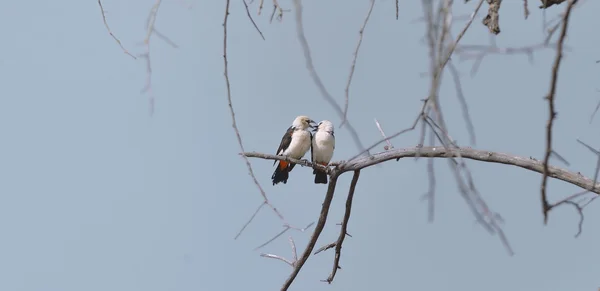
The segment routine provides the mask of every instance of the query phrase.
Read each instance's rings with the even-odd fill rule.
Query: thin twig
[[[428,159],[427,164],[427,168],[429,183],[428,191],[424,196],[428,203],[428,223],[434,223],[435,203],[435,193],[436,183],[434,163],[434,159]],[[435,131],[431,130],[430,133],[430,137],[429,146],[435,146]]]
[[[349,97],[350,87],[354,73],[357,59],[360,48],[363,38],[365,28],[368,22],[374,6],[375,4],[375,0],[371,0],[368,12],[361,27],[359,31],[359,39],[356,46],[355,51],[353,55],[353,58],[347,83],[345,90],[345,103],[342,120],[339,127],[341,128],[346,122],[347,118],[349,103]]]
[[[265,40],[265,38],[262,32],[257,25],[254,20],[250,13],[248,5],[246,2],[246,0],[242,0],[243,3],[245,7],[247,15],[249,19],[257,31],[260,35],[263,40]]]
[[[339,263],[341,256],[341,251],[344,240],[347,235],[347,228],[349,220],[351,213],[353,197],[355,192],[356,185],[358,181],[360,174],[360,170],[356,170],[354,173],[349,190],[346,202],[346,207],[344,216],[339,235],[337,240],[335,243],[335,255],[334,259],[333,268],[328,278],[324,281],[330,284],[334,279],[338,269],[340,269]]]
[[[388,145],[383,148],[386,150],[388,150],[394,148],[392,144],[386,136],[385,133],[382,128],[380,124],[376,118],[374,120],[377,127],[382,136],[385,140],[387,144]]]
[[[340,106],[330,94],[325,87],[321,79],[317,73],[314,67],[309,45],[304,32],[302,16],[303,10],[301,0],[293,0],[295,8],[296,24],[296,28],[297,36],[302,48],[306,62],[306,67],[313,81],[321,93],[322,97],[332,106],[340,118],[343,119],[344,113]],[[362,143],[358,134],[348,120],[346,124],[351,136],[359,150],[361,152],[365,151]],[[365,153],[369,154],[368,149]]]
[[[293,271],[292,272],[282,286],[281,291],[286,291],[291,285],[300,271],[304,264],[308,259],[311,254],[318,239],[325,225],[330,207],[334,194],[339,172],[336,172],[331,175],[327,191],[322,206],[321,211],[318,222],[306,248],[305,249],[301,257],[295,262]]]
[[[546,151],[543,164],[544,166],[541,189],[541,198],[544,220],[544,224],[547,224],[548,216],[548,212],[551,208],[547,198],[547,191],[548,165],[550,157],[552,153],[552,130],[554,121],[556,117],[555,104],[555,94],[557,85],[558,75],[563,53],[563,44],[566,37],[568,27],[569,19],[575,0],[569,0],[564,16],[560,35],[557,46],[557,52],[552,71],[550,90],[546,98],[548,102],[549,117],[546,126]]]
[[[123,51],[126,54],[130,56],[134,59],[138,59],[133,55],[126,49],[124,47],[120,41],[112,32],[107,22],[103,6],[102,5],[101,0],[98,0],[98,4],[99,4],[103,21],[106,28],[111,37],[114,39]]]
[[[227,100],[232,122],[232,126],[234,131],[240,148],[243,153],[245,151],[240,132],[237,124],[234,107],[233,108],[231,93],[231,88],[228,71],[227,46],[227,28],[230,3],[231,0],[226,0],[226,4],[223,25],[223,50],[224,72],[225,84],[226,82]],[[244,155],[242,155],[250,175],[253,181],[263,198],[263,203],[246,224],[242,228],[235,237],[237,239],[243,231],[252,220],[263,205],[267,205],[279,218],[281,220],[287,223],[284,217],[270,202],[264,190],[255,176],[252,166],[248,158]]]
[[[472,145],[476,145],[476,138],[474,126],[470,117],[468,106],[466,99],[463,92],[458,70],[451,61],[448,66],[450,70],[452,76],[455,83],[457,97],[461,105],[463,114],[463,118],[467,126],[470,138],[470,142]]]
[[[146,62],[147,72],[146,83],[143,89],[142,88],[142,93],[149,92],[149,97],[148,101],[149,103],[149,113],[152,117],[155,107],[155,97],[152,90],[152,70],[150,52],[150,43],[151,37],[155,31],[155,23],[158,11],[161,4],[163,0],[156,0],[149,14],[146,25],[146,35],[143,42],[146,47],[146,52],[140,55]]]

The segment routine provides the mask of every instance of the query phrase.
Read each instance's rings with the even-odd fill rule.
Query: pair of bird
[[[335,147],[334,125],[328,120],[324,120],[318,123],[318,124],[306,116],[299,116],[294,119],[292,124],[287,130],[282,139],[276,154],[281,156],[285,156],[299,160],[302,159],[306,152],[311,148],[311,163],[327,166],[332,158]],[[278,164],[271,178],[274,186],[282,181],[286,185],[290,172],[296,164],[281,160]],[[314,169],[313,174],[315,175],[314,184],[327,184],[327,173],[321,170]],[[309,131],[309,128],[313,129],[314,135]],[[274,165],[279,162],[275,160]]]

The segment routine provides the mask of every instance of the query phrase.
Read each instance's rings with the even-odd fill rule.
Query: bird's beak
[[[317,129],[318,127],[316,122],[312,120],[310,120],[309,123],[309,127],[313,129]]]

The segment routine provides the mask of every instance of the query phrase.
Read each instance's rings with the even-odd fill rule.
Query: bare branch
[[[476,138],[474,126],[471,120],[468,107],[462,88],[458,71],[451,61],[449,64],[449,68],[452,76],[455,83],[457,97],[461,105],[464,119],[469,133],[470,139],[470,143],[475,146],[476,142]]]
[[[356,185],[358,181],[360,174],[360,170],[356,170],[354,173],[349,190],[348,196],[347,196],[345,213],[338,238],[334,244],[335,246],[335,256],[332,270],[328,278],[324,281],[330,284],[334,279],[338,269],[340,269],[339,262],[341,255],[341,251],[342,245],[344,240],[347,235],[347,228],[349,220],[351,213],[353,197],[355,192]],[[326,245],[328,246],[332,244]]]
[[[428,159],[427,164],[427,168],[429,184],[428,192],[422,197],[428,201],[428,222],[432,224],[434,220],[435,202],[435,193],[436,183],[434,163],[434,159]],[[435,141],[436,141],[433,129],[430,133],[430,140],[429,142],[431,147],[435,146]]]
[[[561,32],[557,47],[557,52],[552,71],[550,90],[546,98],[548,101],[549,117],[546,126],[546,151],[543,166],[544,170],[542,179],[541,192],[541,196],[544,220],[545,225],[548,219],[548,212],[551,207],[547,199],[547,189],[548,167],[549,160],[553,150],[552,147],[552,131],[554,119],[556,118],[556,114],[554,102],[559,70],[562,58],[563,48],[563,44],[566,37],[568,27],[569,19],[573,6],[576,1],[572,0],[569,0],[563,20]]]
[[[265,40],[265,38],[262,32],[257,25],[254,20],[250,13],[248,5],[246,2],[246,0],[242,0],[243,3],[245,7],[247,15],[249,19],[257,31],[260,35],[263,40]]]
[[[291,226],[287,224],[284,224],[284,229],[281,231],[276,235],[264,243],[255,248],[254,250],[257,250],[267,245],[273,241],[278,238],[289,230],[291,229],[301,231],[299,232],[304,232],[311,227],[314,223],[315,222],[311,222],[304,228],[299,228]]]
[[[346,123],[349,104],[349,95],[350,87],[355,69],[357,59],[360,47],[362,43],[365,28],[367,24],[374,7],[375,0],[370,0],[371,4],[370,4],[368,12],[361,27],[359,31],[359,39],[356,46],[354,54],[354,58],[353,58],[351,67],[345,90],[345,103],[342,120],[340,124],[340,128]]]
[[[439,147],[423,147],[399,148],[376,153],[369,157],[364,157],[342,163],[331,163],[338,167],[341,172],[353,171],[366,168],[389,160],[413,157],[415,157],[419,150],[421,157],[430,158],[451,158],[456,157],[460,154],[464,158],[484,162],[504,164],[518,167],[542,174],[544,173],[544,167],[543,162],[529,157],[525,157],[503,153],[462,147],[450,149],[441,146]],[[586,177],[579,173],[575,173],[562,168],[548,165],[547,177],[558,179],[594,193],[600,194],[600,183],[594,184],[594,179]],[[286,160],[281,156],[252,152],[247,152],[242,154],[250,158],[260,158],[270,160]],[[288,159],[291,162],[301,162],[296,160]]]
[[[306,62],[306,66],[313,81],[321,93],[322,97],[332,106],[342,120],[344,117],[344,113],[341,107],[329,93],[325,87],[321,79],[317,73],[314,67],[309,45],[304,33],[302,16],[303,10],[301,0],[293,0],[295,8],[296,24],[296,32],[303,51]],[[369,155],[369,150],[364,150],[364,146],[361,141],[356,131],[349,121],[346,121],[347,128],[360,152],[366,151]]]
[[[351,158],[350,160],[353,160],[359,157],[364,153],[369,151],[384,142],[389,142],[390,140],[403,134],[411,131],[415,129],[418,123],[421,119],[427,107],[427,100],[424,100],[421,110],[413,122],[413,124],[409,127],[393,134],[388,137],[384,137],[384,138],[376,142],[367,148]]]
[[[98,0],[98,4],[99,4],[103,21],[106,28],[111,37],[114,39],[123,51],[126,54],[130,56],[134,59],[138,59],[133,55],[126,49],[124,47],[120,41],[112,32],[107,22],[104,9],[102,5],[101,0]]]
[[[225,84],[226,82],[227,100],[232,122],[232,126],[234,131],[240,148],[243,153],[245,151],[243,143],[236,119],[235,112],[232,102],[231,93],[231,88],[228,71],[227,46],[227,28],[230,3],[231,0],[226,0],[226,4],[223,25],[223,50],[224,72]],[[254,183],[263,197],[263,202],[249,220],[242,228],[235,237],[237,239],[250,222],[253,220],[257,213],[266,204],[286,225],[287,223],[284,217],[270,202],[264,190],[255,176],[252,166],[249,160],[246,156],[242,155],[250,175]],[[287,230],[291,227],[289,227],[284,230]]]
[[[308,259],[311,254],[318,239],[325,225],[331,203],[332,202],[338,177],[340,172],[334,172],[331,176],[326,195],[325,196],[318,222],[306,248],[299,260],[295,262],[294,269],[288,278],[284,283],[280,291],[286,291],[291,285],[300,271],[304,264]]]
[[[152,7],[147,20],[146,29],[146,36],[143,42],[146,48],[146,52],[140,55],[146,62],[147,72],[146,83],[141,93],[149,92],[149,112],[152,117],[154,112],[155,102],[155,97],[152,91],[152,70],[150,52],[150,43],[151,37],[155,31],[155,23],[159,7],[161,6],[162,0],[156,0],[155,4]]]

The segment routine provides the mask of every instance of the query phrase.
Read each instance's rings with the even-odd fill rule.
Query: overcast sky
[[[240,157],[228,110],[222,64],[222,24],[224,1],[163,1],[156,22],[156,28],[179,46],[175,48],[157,38],[152,38],[152,92],[140,93],[146,82],[146,63],[125,55],[107,32],[96,1],[5,1],[0,12],[3,41],[0,57],[0,131],[3,137],[0,146],[0,290],[39,291],[278,290],[292,269],[280,261],[259,257],[261,251],[291,257],[287,236],[292,235],[301,252],[311,233],[290,232],[257,252],[253,249],[281,231],[281,221],[265,208],[237,241],[234,236],[263,200]],[[500,291],[596,290],[600,286],[599,209],[597,202],[587,208],[583,234],[576,239],[578,216],[573,207],[561,207],[551,212],[548,226],[543,225],[539,195],[541,175],[515,167],[468,161],[478,188],[490,207],[504,217],[504,230],[516,254],[510,258],[498,239],[478,224],[462,198],[446,162],[436,159],[437,200],[434,224],[427,223],[427,203],[420,201],[428,186],[425,160],[406,159],[364,169],[356,190],[354,206],[338,274],[331,286],[319,281],[329,276],[334,252],[326,252],[310,258],[290,290],[425,290]],[[358,152],[346,128],[338,129],[340,119],[310,80],[296,35],[293,14],[285,14],[283,22],[269,23],[272,2],[266,1],[262,16],[256,16],[258,0],[249,6],[267,41],[263,41],[247,17],[242,1],[231,1],[229,57],[232,96],[246,150],[274,153],[286,128],[297,115],[307,115],[316,120],[329,119],[335,124],[337,142],[334,160],[348,159]],[[377,118],[389,134],[410,125],[429,89],[427,47],[422,39],[425,32],[420,1],[400,1],[399,20],[395,20],[394,0],[379,0],[376,4],[365,34],[351,89],[349,117],[365,145],[379,140],[380,135],[372,119]],[[477,148],[542,159],[545,147],[546,101],[554,49],[536,50],[531,64],[525,54],[486,56],[474,77],[470,73],[473,62],[454,57],[476,131]],[[598,100],[600,41],[597,34],[599,1],[585,1],[573,13],[556,99],[555,149],[571,163],[568,167],[553,159],[554,164],[592,176],[596,157],[576,142],[577,138],[599,147],[598,121],[587,123]],[[370,1],[304,1],[304,21],[316,68],[333,97],[341,104],[353,52]],[[252,159],[255,174],[269,196],[290,223],[301,227],[317,220],[326,186],[312,184],[312,169],[296,167],[286,185],[271,186],[272,161]],[[498,47],[525,47],[543,42],[543,20],[538,1],[529,1],[530,17],[524,21],[522,1],[504,1],[500,13],[501,34],[494,38]],[[145,22],[153,1],[103,1],[108,23],[127,49],[136,54],[144,52]],[[450,74],[445,76],[440,96],[452,137],[467,146],[469,138]],[[332,242],[337,236],[351,173],[341,176],[326,228],[316,246]],[[492,38],[481,22],[487,8],[486,3],[461,43],[487,46]],[[550,180],[548,195],[554,201],[580,190],[566,183]],[[456,35],[477,2],[455,1]],[[418,132],[392,140],[396,148],[416,146]],[[563,5],[546,10],[548,21],[565,9]],[[155,115],[149,116],[149,96],[155,97]],[[278,1],[286,8],[292,8],[291,0]]]

